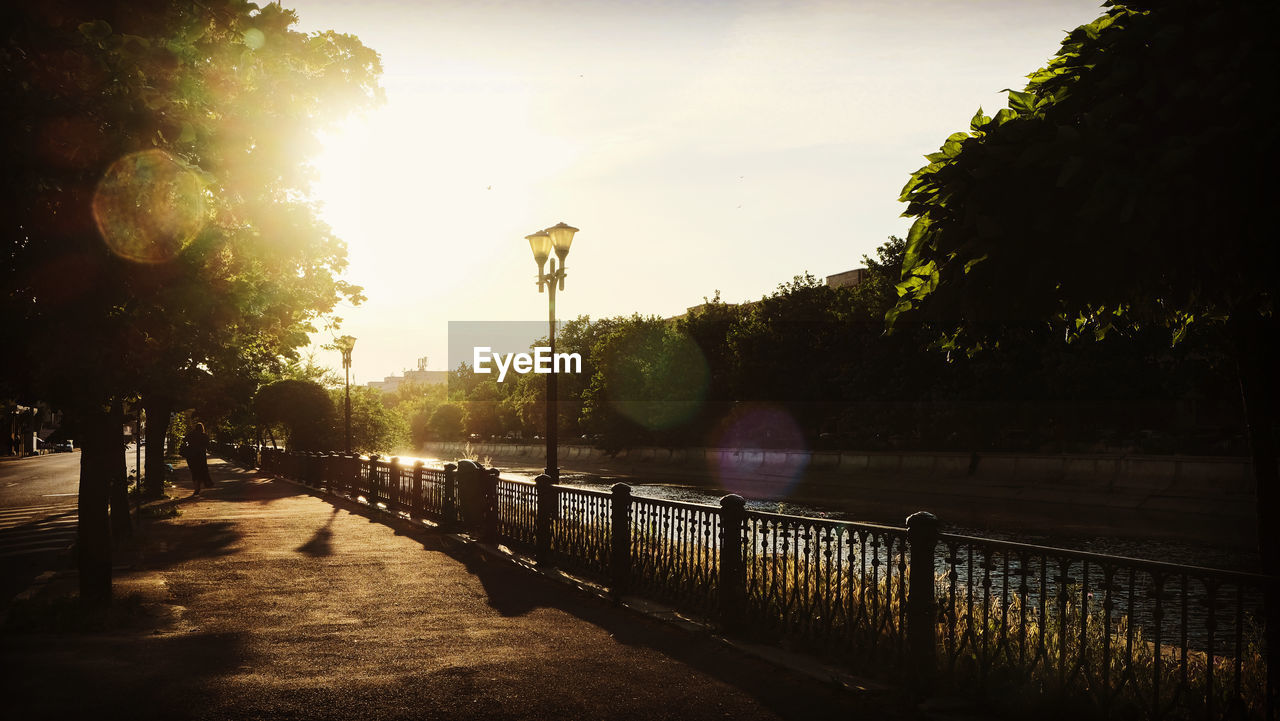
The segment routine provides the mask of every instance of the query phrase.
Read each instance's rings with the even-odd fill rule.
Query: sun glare
[[[313,161],[316,174],[311,196],[321,205],[320,215],[347,244],[349,264],[344,277],[363,288],[367,301],[357,308],[339,308],[345,329],[357,329],[370,340],[364,347],[395,357],[415,358],[437,335],[442,341],[449,319],[523,312],[523,306],[487,305],[497,299],[465,293],[481,279],[504,269],[531,265],[523,239],[546,184],[578,158],[578,147],[537,127],[533,93],[511,78],[453,67],[448,75],[426,71],[386,76],[387,105],[337,125],[321,138],[322,151]]]
[[[372,292],[399,295],[405,290],[386,286],[380,280],[390,271],[387,260],[457,268],[464,261],[474,261],[475,244],[507,237],[507,224],[525,217],[537,185],[573,161],[571,145],[541,132],[530,124],[530,94],[518,87],[493,88],[503,81],[476,72],[452,76],[445,82],[428,82],[429,74],[386,77],[388,103],[370,114],[343,122],[322,138],[323,152],[313,161],[318,175],[311,195],[322,204],[322,216],[349,245],[352,278]],[[365,272],[377,270],[376,279]]]

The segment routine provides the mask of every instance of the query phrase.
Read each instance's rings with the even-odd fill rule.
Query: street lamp
[[[546,463],[545,474],[558,481],[559,475],[557,451],[558,414],[557,409],[557,376],[555,364],[555,296],[557,289],[564,290],[565,263],[574,235],[579,230],[562,222],[554,226],[526,236],[539,268],[537,284],[540,293],[546,289],[549,297],[549,339],[552,362],[551,372],[547,374],[546,403],[547,422],[546,443]],[[550,259],[549,273],[543,271],[553,249],[559,261],[559,268],[555,259]]]
[[[346,453],[351,454],[351,413],[350,390],[350,372],[352,351],[356,338],[347,334],[335,340],[335,344],[341,353],[345,375],[345,447]]]

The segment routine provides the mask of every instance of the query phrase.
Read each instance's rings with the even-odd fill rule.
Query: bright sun
[[[348,245],[351,259],[350,275],[372,292],[396,292],[371,280],[386,274],[388,259],[425,268],[462,260],[488,237],[509,241],[514,228],[523,228],[537,184],[566,166],[574,155],[567,142],[544,135],[531,125],[531,94],[514,84],[477,71],[436,79],[425,73],[384,77],[388,101],[384,106],[337,126],[322,138],[323,151],[315,161],[317,176],[312,196],[322,204],[322,216]]]

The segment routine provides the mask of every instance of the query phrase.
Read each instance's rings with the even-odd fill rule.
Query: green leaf
[[[970,127],[972,131],[977,132],[992,119],[985,115],[981,106],[980,106],[970,122]]]
[[[982,254],[984,255],[972,259],[966,262],[963,269],[963,273],[967,275],[973,267],[986,260],[989,254]]]
[[[912,225],[909,231],[903,260],[902,271],[904,276],[911,272],[922,257],[922,251],[929,228],[930,222],[926,216],[920,216]]]
[[[1008,90],[1009,96],[1009,107],[1018,113],[1027,114],[1033,113],[1036,105],[1036,98],[1033,93]]]
[[[921,181],[920,175],[918,173],[911,176],[900,192],[899,199],[901,201],[906,201],[908,195]]]
[[[1017,114],[1015,111],[1008,108],[1005,108],[998,111],[994,119],[997,126],[1002,125],[1007,122],[1016,118]]]

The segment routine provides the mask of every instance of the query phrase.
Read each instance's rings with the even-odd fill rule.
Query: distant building
[[[826,285],[831,288],[850,287],[858,285],[866,279],[868,272],[868,268],[858,268],[833,275],[826,276]]]
[[[423,385],[446,385],[448,381],[448,371],[442,370],[426,370],[428,357],[418,358],[418,368],[414,370],[407,370],[401,375],[386,376],[383,381],[370,381],[367,386],[381,392],[388,393],[395,392],[400,385],[407,383]]]

